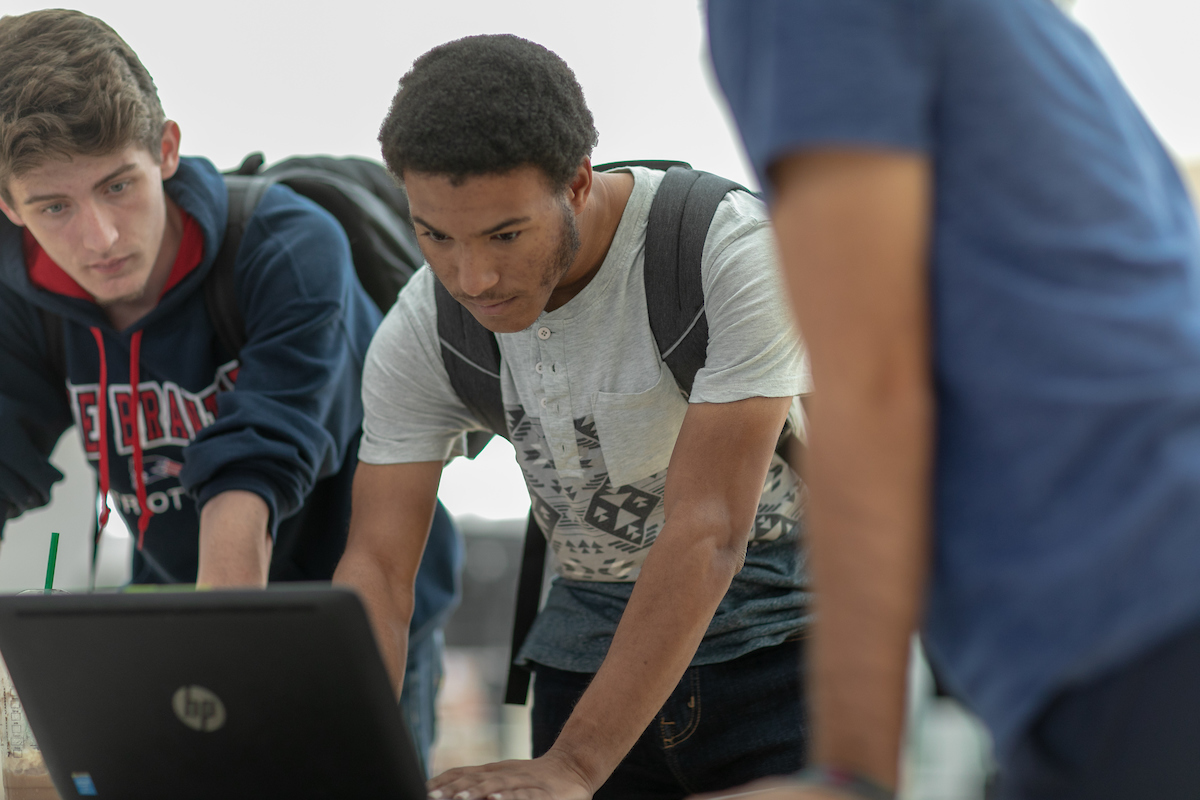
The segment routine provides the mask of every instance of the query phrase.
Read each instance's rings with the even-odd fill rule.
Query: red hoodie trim
[[[93,300],[92,296],[55,262],[51,259],[26,227],[23,231],[23,247],[29,280],[35,286],[57,294],[80,299]],[[198,267],[203,258],[204,237],[199,224],[188,214],[180,208],[183,225],[182,238],[172,269],[162,293],[164,294],[179,283],[192,271]]]
[[[153,513],[148,504],[144,473],[144,459],[142,441],[144,426],[142,422],[142,407],[140,387],[140,353],[143,330],[138,330],[132,334],[130,346],[130,382],[134,407],[133,466],[135,490],[139,506],[137,547],[139,551],[143,549],[144,537]]]
[[[110,482],[108,438],[108,422],[107,405],[108,385],[106,355],[102,333],[98,327],[91,327],[90,331],[94,337],[99,355],[99,387],[101,410],[97,415],[99,431],[99,487],[102,500],[98,529],[96,535],[97,542],[107,524],[109,513],[107,500]]]
[[[135,488],[140,510],[137,526],[137,548],[141,551],[152,512],[148,507],[142,446],[141,403],[139,387],[142,331],[138,330],[132,334],[129,373],[135,411],[135,426],[133,448],[133,467]],[[23,247],[28,277],[33,285],[60,295],[88,300],[95,299],[49,257],[27,228],[23,230]],[[198,223],[180,208],[183,227],[180,246],[160,298],[198,267],[203,257],[203,234]],[[107,414],[103,409],[99,415],[100,448],[99,480],[101,497],[107,498],[110,482]],[[95,326],[89,328],[95,340],[100,359],[100,402],[107,405],[107,367],[103,333]],[[108,520],[108,508],[106,499],[102,502],[97,537],[104,529]]]

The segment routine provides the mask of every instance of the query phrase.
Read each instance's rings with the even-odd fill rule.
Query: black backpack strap
[[[480,324],[436,279],[434,285],[439,337],[443,361],[453,389],[472,414],[496,434],[508,438],[508,432],[500,385],[500,353],[495,335]],[[515,662],[539,609],[547,545],[546,539],[531,510],[528,518],[516,598],[505,702],[518,705],[526,704],[530,680],[530,669]],[[486,441],[469,448],[468,456],[473,457]]]
[[[683,392],[690,394],[696,372],[703,366],[707,354],[708,333],[701,272],[701,258],[708,231],[718,206],[729,191],[744,188],[735,182],[704,172],[674,166],[666,172],[649,212],[645,251],[644,283],[650,325],[660,353]]]
[[[439,281],[435,280],[434,287],[437,315],[438,332],[443,360],[452,388],[475,417],[494,433],[507,438],[508,430],[500,388],[500,354],[495,335],[480,324],[444,287]]]
[[[531,509],[528,519],[518,583],[510,652],[510,661],[506,685],[505,704],[525,705],[528,695],[531,673],[531,668],[515,663],[539,610],[545,566],[547,540]]]
[[[221,343],[228,353],[236,355],[247,340],[246,328],[238,297],[234,266],[245,230],[263,196],[273,183],[272,179],[255,176],[224,175],[229,200],[226,232],[213,264],[203,283],[205,303],[209,318]]]
[[[660,355],[667,364],[681,389],[690,395],[696,374],[706,361],[709,333],[704,307],[701,260],[708,231],[717,208],[728,192],[735,190],[749,191],[744,186],[712,174],[681,168],[669,168],[652,203],[647,225],[644,280],[650,326],[655,336]],[[784,426],[774,450],[786,461],[792,462],[789,446],[796,437],[790,422]]]

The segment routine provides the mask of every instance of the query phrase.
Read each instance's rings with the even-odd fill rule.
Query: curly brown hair
[[[71,10],[51,9],[0,18],[0,194],[9,201],[8,182],[51,159],[87,155],[107,155],[135,143],[143,146],[158,160],[165,118],[153,80],[132,49],[113,29],[99,19]]]

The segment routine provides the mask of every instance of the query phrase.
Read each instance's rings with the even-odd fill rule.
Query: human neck
[[[171,273],[182,242],[183,221],[181,211],[172,199],[166,197],[166,219],[162,241],[153,267],[141,294],[136,297],[115,302],[105,306],[104,311],[110,323],[119,332],[134,324],[157,306]]]
[[[566,304],[589,284],[598,272],[608,253],[635,183],[630,173],[593,173],[593,184],[585,206],[577,221],[580,240],[580,247],[570,268],[551,295],[545,310],[552,311]]]

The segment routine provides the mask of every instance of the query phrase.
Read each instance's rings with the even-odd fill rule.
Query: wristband
[[[802,783],[817,788],[833,789],[866,800],[896,800],[897,793],[856,772],[825,766],[810,766],[796,774],[795,779]]]

